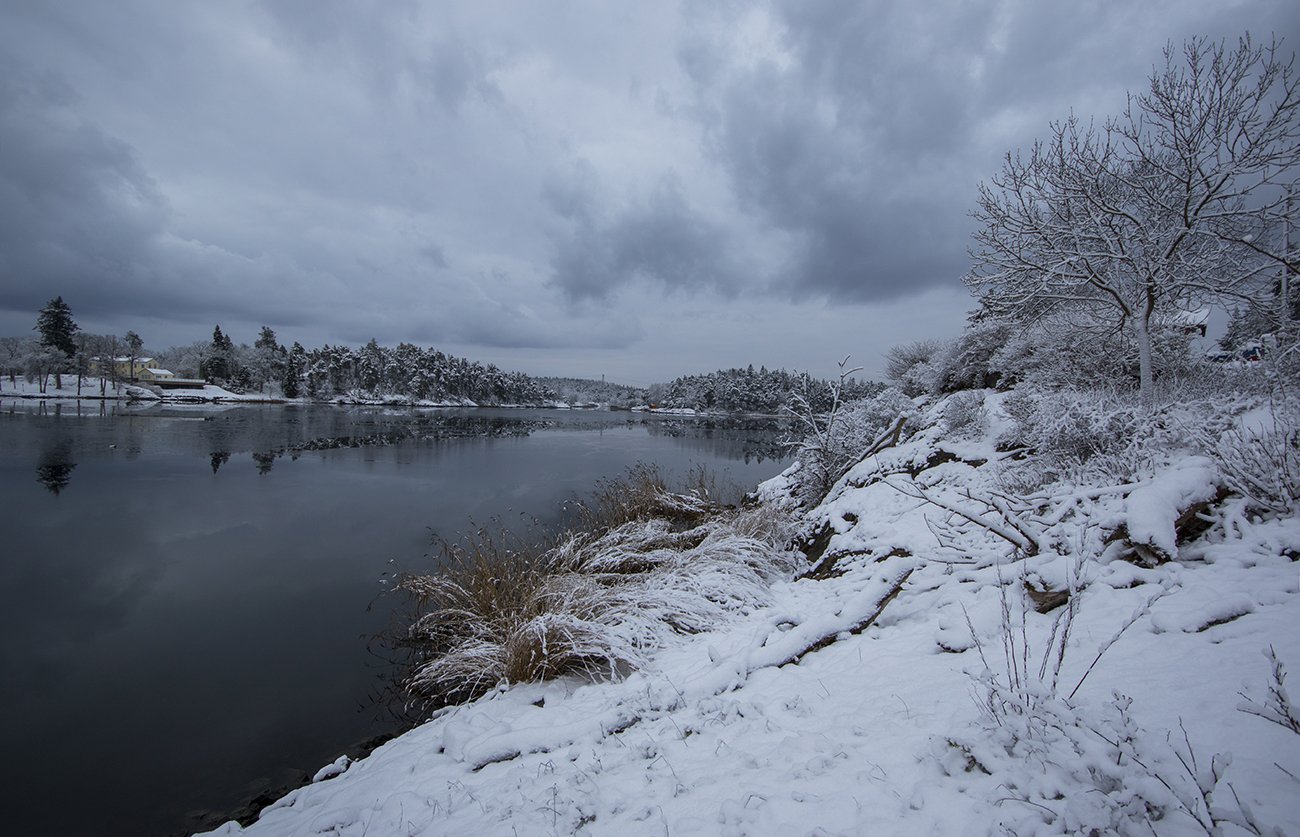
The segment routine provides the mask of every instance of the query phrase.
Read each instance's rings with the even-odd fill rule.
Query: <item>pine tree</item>
[[[60,295],[52,300],[39,312],[37,325],[33,328],[41,333],[40,344],[44,347],[60,353],[64,356],[62,361],[54,364],[51,370],[55,375],[56,389],[61,388],[61,374],[77,351],[73,336],[79,328],[72,318],[70,307],[63,301]]]
[[[200,375],[210,382],[218,383],[223,382],[230,378],[232,374],[232,365],[233,343],[222,331],[218,323],[214,328],[212,342],[206,357],[200,362]]]
[[[37,324],[34,329],[39,331],[41,335],[40,341],[42,345],[57,349],[70,358],[75,354],[76,348],[73,336],[79,329],[72,317],[70,307],[63,301],[60,295],[52,300],[39,312]]]
[[[254,344],[255,348],[273,351],[278,349],[277,337],[273,329],[268,326],[262,326],[258,337]]]
[[[283,377],[286,352],[285,348],[278,344],[275,332],[268,326],[262,326],[251,356],[252,376],[260,391],[264,391],[265,384],[273,380],[278,380]]]
[[[282,369],[282,376],[280,381],[284,398],[297,398],[300,394],[300,380],[305,364],[306,353],[300,343],[296,342],[288,353],[285,364]]]

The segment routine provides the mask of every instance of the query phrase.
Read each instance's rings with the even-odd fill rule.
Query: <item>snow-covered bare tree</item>
[[[1099,126],[1072,117],[1051,125],[1050,136],[1024,153],[1007,154],[999,174],[979,188],[973,268],[965,280],[991,314],[1016,320],[1125,333],[1137,347],[1141,396],[1150,400],[1153,380],[1152,331],[1167,316],[1209,305],[1257,297],[1282,264],[1295,261],[1295,253],[1278,246],[1291,206],[1285,198],[1300,173],[1300,90],[1292,58],[1283,58],[1277,42],[1258,47],[1246,36],[1234,49],[1199,38],[1165,50],[1164,68],[1153,71],[1147,91],[1130,95],[1126,111]]]
[[[17,376],[23,369],[23,359],[31,350],[34,341],[30,338],[19,336],[0,337],[0,372],[8,376],[12,385],[16,385]]]

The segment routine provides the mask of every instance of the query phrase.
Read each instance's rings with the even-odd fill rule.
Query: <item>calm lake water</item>
[[[783,469],[774,444],[782,432],[773,421],[712,421],[623,413],[522,410],[416,411],[363,408],[270,406],[138,408],[93,402],[0,401],[0,716],[6,724],[0,783],[5,789],[4,832],[27,835],[146,835],[184,832],[200,825],[199,812],[231,810],[252,796],[321,767],[364,738],[393,730],[393,718],[373,699],[388,668],[368,648],[368,639],[388,627],[395,603],[380,596],[386,574],[433,567],[432,534],[450,537],[493,518],[558,520],[562,504],[639,461],[656,463],[671,480],[700,464],[745,490]]]

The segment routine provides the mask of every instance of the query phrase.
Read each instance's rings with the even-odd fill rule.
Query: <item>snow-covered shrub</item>
[[[889,388],[868,399],[846,404],[826,415],[796,414],[802,425],[803,437],[794,443],[801,467],[797,477],[798,493],[802,501],[816,503],[854,465],[874,447],[902,437],[905,433],[907,420],[916,413],[916,405],[897,388]]]
[[[990,388],[996,386],[1002,377],[1000,372],[991,367],[991,361],[1010,339],[1013,333],[1011,325],[1000,322],[987,322],[972,325],[957,339],[947,344],[930,362],[934,372],[935,392],[947,393],[970,389]]]
[[[961,392],[950,397],[944,407],[943,420],[948,433],[955,436],[964,436],[977,435],[985,429],[988,419],[988,414],[984,404],[984,396],[982,392]]]
[[[1003,407],[1012,419],[1012,428],[998,440],[1004,447],[1025,446],[1034,449],[1038,455],[1035,467],[1042,469],[1045,477],[1074,473],[1086,466],[1118,478],[1132,474],[1145,460],[1145,449],[1150,436],[1161,429],[1149,414],[1131,400],[1098,390],[1065,390],[1034,395],[1030,389],[1023,388],[1003,400]]]
[[[1215,440],[1211,440],[1209,446],[1229,487],[1261,509],[1282,515],[1300,513],[1300,403],[1288,405],[1275,405],[1269,425],[1257,428],[1234,427]]]
[[[1288,333],[1278,335],[1275,351],[1266,358],[1266,366],[1275,383],[1278,394],[1282,397],[1293,397],[1300,396],[1296,384],[1300,379],[1300,330],[1293,329]]]
[[[886,377],[897,384],[907,396],[913,397],[937,391],[938,387],[938,370],[935,363],[947,348],[947,342],[940,340],[923,340],[892,347],[886,354]]]
[[[1264,368],[1209,362],[1202,362],[1189,365],[1163,377],[1156,382],[1154,402],[1163,405],[1184,405],[1197,402],[1222,401],[1228,394],[1267,396],[1275,386],[1273,380]]]
[[[643,516],[599,529],[569,532],[547,547],[532,547],[509,537],[480,532],[462,543],[444,546],[445,566],[437,573],[403,577],[398,587],[415,599],[417,617],[409,629],[407,643],[416,658],[405,687],[417,701],[436,705],[470,700],[500,685],[574,674],[591,678],[616,676],[645,663],[648,654],[678,635],[708,630],[730,616],[766,602],[772,581],[793,571],[792,560],[784,548],[791,538],[784,517],[773,509],[761,507],[739,511],[717,511],[682,528],[682,517]],[[695,497],[642,498],[642,509],[696,509]]]
[[[1264,719],[1300,735],[1300,712],[1291,702],[1285,686],[1287,671],[1271,646],[1264,651],[1264,655],[1270,664],[1270,677],[1266,698],[1261,702],[1241,692],[1244,701],[1237,706],[1238,710]]]
[[[1039,327],[1010,335],[1004,345],[996,350],[988,362],[989,372],[1001,375],[1000,384],[1028,384],[1044,389],[1076,386],[1079,381],[1094,381],[1121,390],[1136,390],[1138,383],[1138,349],[1125,334],[1087,330],[1051,330]],[[1186,375],[1203,362],[1193,358],[1189,350],[1190,336],[1175,330],[1160,330],[1152,335],[1153,367],[1157,380]]]

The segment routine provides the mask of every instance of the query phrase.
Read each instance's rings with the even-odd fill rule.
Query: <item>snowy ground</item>
[[[778,584],[771,604],[661,652],[650,665],[619,682],[562,681],[503,690],[446,711],[354,764],[336,763],[268,809],[246,830],[231,822],[211,833],[224,835],[811,834],[1105,833],[1244,834],[1254,825],[1300,834],[1300,733],[1243,710],[1266,705],[1272,665],[1265,651],[1300,671],[1300,519],[1255,517],[1238,497],[1221,500],[1208,516],[1209,529],[1192,542],[1175,543],[1172,520],[1186,503],[1213,497],[1221,478],[1211,460],[1173,453],[1123,484],[1054,484],[1005,515],[981,501],[998,496],[1014,457],[993,447],[1004,422],[997,395],[988,395],[984,432],[946,440],[941,405],[932,408],[913,439],[858,464],[807,518],[809,531],[829,534],[821,576]],[[1024,588],[1074,591],[1070,603],[1044,614],[1028,606]],[[1177,558],[1150,568],[1122,558],[1134,544]],[[763,488],[771,499],[783,496],[780,476]],[[1003,529],[1001,534],[971,523],[964,514]],[[1074,619],[1059,658],[1066,613]],[[1129,539],[1106,540],[1122,525]]]
[[[45,391],[41,392],[39,384],[19,378],[13,383],[7,377],[0,381],[0,398],[57,399],[160,400],[166,402],[188,403],[205,402],[283,402],[287,400],[261,393],[235,393],[218,386],[209,384],[193,389],[164,390],[162,396],[147,388],[123,383],[107,384],[102,396],[99,377],[85,377],[79,394],[76,375],[64,375],[61,382],[63,387],[56,387],[52,376],[48,379]]]
[[[206,384],[200,389],[192,389],[162,390],[161,400],[165,402],[224,402],[275,403],[300,402],[304,399],[286,399],[259,392],[235,393],[213,384]]]
[[[13,382],[7,376],[0,379],[0,398],[28,398],[65,399],[69,398],[125,400],[131,397],[131,390],[139,389],[123,384],[107,384],[101,396],[100,378],[87,376],[83,379],[80,394],[78,392],[77,375],[62,375],[62,387],[56,387],[54,376],[49,377],[44,393],[37,382],[29,382],[20,376]],[[146,390],[142,390],[149,399],[154,395]]]

